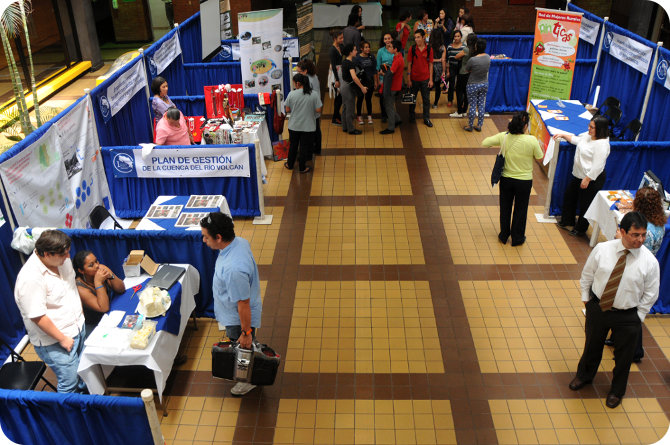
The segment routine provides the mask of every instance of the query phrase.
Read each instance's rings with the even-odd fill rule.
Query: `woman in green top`
[[[512,246],[520,246],[526,241],[525,232],[529,198],[532,186],[533,158],[541,159],[544,155],[537,140],[534,136],[525,134],[528,128],[529,116],[526,111],[516,113],[508,125],[508,132],[502,132],[485,139],[481,145],[486,147],[500,146],[505,162],[500,183],[500,232],[497,238],[505,245],[511,233],[512,239]],[[514,210],[512,218],[512,209],[514,205]]]

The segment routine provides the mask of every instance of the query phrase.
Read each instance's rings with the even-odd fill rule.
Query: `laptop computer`
[[[146,287],[152,287],[150,286],[158,287],[162,289],[168,289],[174,285],[185,272],[185,268],[179,266],[167,265],[160,266],[161,267],[147,284]]]

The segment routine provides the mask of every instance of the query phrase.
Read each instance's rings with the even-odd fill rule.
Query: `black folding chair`
[[[34,390],[41,379],[46,383],[42,388],[48,386],[57,392],[56,387],[47,380],[44,376],[47,367],[45,363],[41,361],[26,361],[7,344],[4,340],[0,339],[0,343],[9,349],[12,361],[4,364],[0,369],[0,388],[5,389],[28,390]]]
[[[642,123],[637,119],[632,119],[626,126],[617,137],[614,138],[614,140],[625,141],[634,141],[640,132],[641,131]]]
[[[98,205],[93,209],[89,215],[89,220],[90,224],[93,229],[99,229],[102,224],[107,218],[111,218],[114,223],[114,229],[122,229],[122,227],[114,217],[110,213],[104,206]]]
[[[621,108],[621,104],[619,99],[613,96],[609,96],[611,97],[606,98],[600,106],[597,111],[595,115],[604,114],[603,112],[608,109],[611,108]]]

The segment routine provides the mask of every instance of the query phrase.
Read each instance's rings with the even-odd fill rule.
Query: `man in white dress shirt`
[[[654,255],[647,249],[642,247],[646,236],[647,221],[643,215],[638,212],[630,212],[625,215],[620,224],[621,238],[598,244],[589,255],[583,270],[580,282],[582,300],[586,306],[585,339],[584,351],[580,360],[576,376],[568,386],[573,390],[578,390],[593,380],[601,362],[605,339],[610,328],[615,342],[615,360],[611,388],[606,399],[606,405],[611,409],[619,405],[625,393],[628,377],[642,322],[659,295],[659,281],[660,277],[659,264]]]

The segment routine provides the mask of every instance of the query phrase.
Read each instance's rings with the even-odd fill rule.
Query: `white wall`
[[[166,34],[169,30],[169,24],[166,17],[165,12],[165,8],[164,4],[162,0],[148,0],[149,7],[150,11],[150,17],[153,35],[153,41],[157,40]]]

